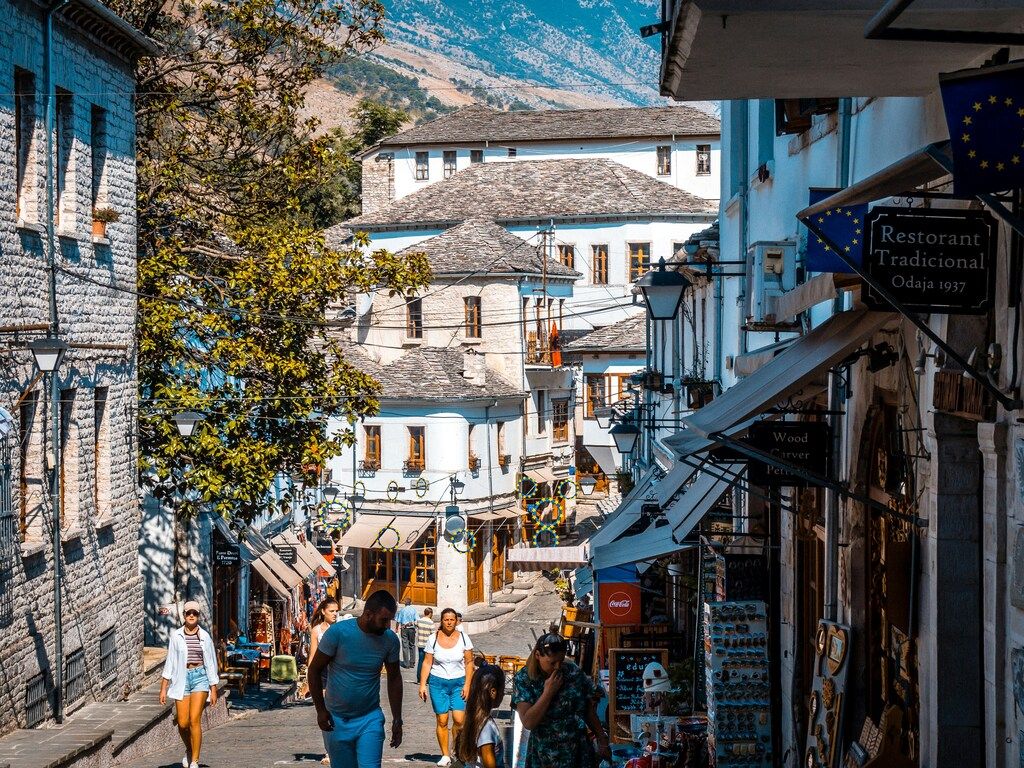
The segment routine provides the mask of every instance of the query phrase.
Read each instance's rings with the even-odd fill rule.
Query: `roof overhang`
[[[959,43],[915,42],[865,39],[865,29],[884,3],[880,0],[710,0],[677,0],[670,4],[669,35],[660,75],[662,94],[680,100],[837,97],[852,96],[917,96],[937,90],[939,73],[964,68],[993,53],[996,46]],[[897,20],[900,27],[1001,32],[1019,32],[1024,16],[1024,4],[1016,0],[996,4],[988,0],[916,0]]]
[[[129,60],[142,56],[159,54],[161,49],[158,44],[120,17],[98,0],[72,0],[59,11],[62,20],[91,38],[104,48]]]
[[[710,222],[715,220],[719,214],[716,208],[704,211],[671,213],[667,212],[596,213],[538,215],[534,216],[509,218],[495,217],[495,222],[507,228],[517,226],[549,226],[552,222],[560,224],[572,224],[637,221]],[[391,222],[346,223],[355,232],[363,232],[371,236],[379,233],[405,231],[428,232],[436,234],[461,224],[471,216],[455,219]],[[709,199],[709,203],[717,203],[717,200]]]

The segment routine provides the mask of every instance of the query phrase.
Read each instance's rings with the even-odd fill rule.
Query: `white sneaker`
[[[448,756],[442,756],[440,760],[437,761],[437,765],[442,768],[446,768],[452,764],[452,759]]]
[[[199,764],[196,762],[192,762],[189,767],[190,768],[199,768]]]
[[[186,755],[187,756],[183,757],[181,762],[182,768],[190,768],[190,762],[188,756]]]

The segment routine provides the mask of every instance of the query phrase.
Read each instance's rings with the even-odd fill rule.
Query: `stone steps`
[[[496,604],[517,604],[527,599],[528,597],[528,592],[515,592],[505,593],[503,592],[494,594],[493,601]]]

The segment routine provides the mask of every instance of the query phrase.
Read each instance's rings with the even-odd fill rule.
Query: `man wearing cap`
[[[198,768],[202,741],[202,712],[207,703],[211,705],[216,703],[219,679],[216,654],[211,636],[199,626],[201,607],[197,601],[189,600],[183,606],[184,625],[172,632],[162,676],[159,700],[162,706],[170,698],[175,700],[175,718],[179,733],[185,747],[185,755],[181,763],[184,768]]]
[[[402,743],[402,702],[403,684],[399,662],[400,640],[389,627],[397,612],[397,600],[385,590],[378,590],[366,600],[362,613],[357,619],[337,622],[324,631],[307,672],[310,693],[316,709],[318,725],[323,732],[324,743],[332,768],[381,768],[386,719],[380,707],[380,676],[382,668],[387,671],[387,689],[392,718],[391,748],[396,748]],[[327,679],[325,696],[323,675],[325,671]]]

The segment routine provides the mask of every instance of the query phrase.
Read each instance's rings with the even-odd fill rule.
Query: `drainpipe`
[[[749,117],[750,101],[744,100],[739,111],[742,117],[740,122],[743,139],[740,145],[740,153],[739,164],[741,169],[739,194],[740,198],[740,257],[747,258],[749,234],[749,184],[750,170],[749,141],[750,121]],[[740,324],[745,322],[746,308],[751,304],[753,298],[750,294],[753,289],[753,284],[749,283],[744,268],[744,276],[740,278],[740,287],[741,293],[744,298],[743,313]],[[748,335],[740,329],[739,334],[739,351],[744,353],[748,351]]]
[[[839,531],[840,525],[839,494],[831,489],[826,489],[825,529],[825,582],[823,615],[826,620],[838,621],[839,590],[838,586],[839,564]],[[834,482],[839,481],[841,474],[840,464],[843,443],[842,438],[843,417],[838,414],[846,399],[842,378],[836,371],[829,372],[828,409],[833,414],[829,416],[831,430],[832,452],[829,468],[830,479]],[[837,177],[839,188],[845,188],[849,185],[851,144],[850,126],[851,120],[851,98],[842,98],[839,102]],[[843,311],[843,299],[840,294],[833,301],[833,315]]]
[[[51,494],[54,571],[54,657],[52,665],[54,684],[54,719],[59,724],[63,723],[64,713],[63,680],[62,607],[61,591],[62,567],[60,465],[62,461],[59,426],[60,390],[56,370],[50,374],[51,439],[53,456]],[[46,157],[46,221],[49,329],[48,336],[57,338],[59,330],[56,292],[55,213],[55,188],[53,146],[53,135],[55,123],[55,90],[53,80],[53,57],[52,53],[53,15],[70,0],[57,0],[44,11],[44,74],[46,99],[45,153]]]
[[[488,507],[490,514],[485,526],[486,536],[485,543],[488,547],[492,547],[493,537],[493,523],[494,501],[493,476],[494,466],[492,452],[490,409],[498,405],[496,400],[485,406],[485,418],[487,453]],[[488,578],[486,592],[488,605],[493,605],[493,581]],[[493,550],[487,550],[492,552],[490,568],[493,574]]]

